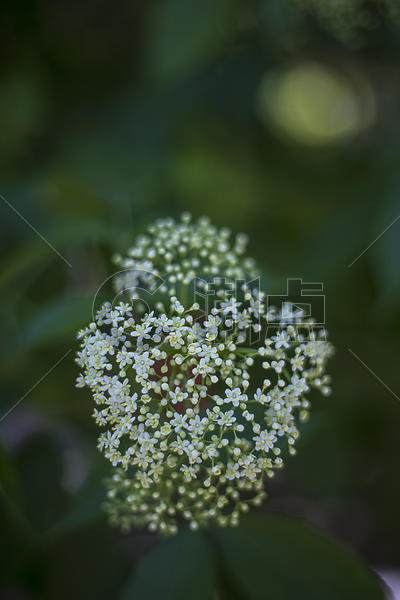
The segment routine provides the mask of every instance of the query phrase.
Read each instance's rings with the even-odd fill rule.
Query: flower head
[[[326,394],[329,389],[325,367],[333,348],[325,339],[325,332],[298,318],[287,320],[276,310],[271,326],[271,312],[266,312],[263,293],[245,283],[246,265],[253,266],[242,258],[243,241],[232,247],[225,232],[221,233],[204,221],[191,226],[185,218],[180,225],[168,220],[157,223],[130,252],[133,282],[142,283],[138,265],[144,261],[153,268],[156,278],[164,271],[171,274],[161,293],[162,301],[155,302],[152,310],[141,314],[128,304],[103,305],[92,324],[80,334],[81,348],[77,360],[82,370],[78,384],[90,387],[97,406],[94,413],[96,422],[103,430],[99,437],[99,448],[113,465],[114,473],[109,484],[109,510],[112,520],[128,530],[132,525],[144,525],[168,534],[176,533],[179,522],[186,519],[194,529],[215,519],[220,525],[236,525],[241,512],[265,497],[263,476],[271,477],[283,464],[282,455],[286,448],[293,455],[295,441],[299,434],[298,423],[308,415],[309,402],[305,395],[314,387]],[[224,277],[224,286],[218,285],[209,312],[201,311],[199,302],[187,302],[187,290],[193,283],[195,270],[201,267],[201,272]],[[129,286],[131,298],[140,299],[142,290]],[[232,277],[241,282],[233,288],[225,285]],[[177,281],[182,283],[178,300]],[[147,284],[151,279],[150,272],[145,273]]]

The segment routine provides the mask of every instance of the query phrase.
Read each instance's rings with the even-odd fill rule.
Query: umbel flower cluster
[[[332,352],[332,345],[326,341],[326,332],[287,310],[267,309],[265,295],[253,283],[246,283],[245,275],[254,276],[254,264],[242,257],[245,245],[243,236],[230,245],[228,232],[215,230],[205,219],[192,225],[186,215],[180,224],[170,219],[157,222],[120,263],[127,271],[117,281],[118,290],[127,285],[131,303],[104,304],[88,327],[78,334],[82,344],[76,360],[82,370],[77,386],[89,386],[95,402],[94,417],[101,430],[98,447],[113,465],[114,472],[108,483],[108,510],[112,521],[127,531],[133,525],[168,534],[175,534],[180,523],[187,521],[194,530],[213,520],[220,525],[237,525],[240,513],[264,500],[264,476],[271,477],[282,465],[285,452],[292,454],[299,434],[298,424],[308,416],[309,396],[312,387],[329,394],[329,379],[325,372],[326,363]],[[194,299],[196,276],[201,277],[200,293]],[[154,306],[146,306],[150,296]]]

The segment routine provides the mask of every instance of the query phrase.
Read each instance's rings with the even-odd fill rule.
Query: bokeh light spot
[[[258,95],[258,107],[260,116],[268,125],[273,124],[284,134],[301,143],[309,145],[321,145],[349,139],[369,127],[374,120],[375,108],[373,93],[368,83],[359,75],[352,80],[324,65],[314,62],[304,62],[273,76],[269,76],[262,80]]]

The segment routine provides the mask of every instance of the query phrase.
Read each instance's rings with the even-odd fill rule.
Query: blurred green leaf
[[[212,560],[212,549],[202,534],[184,530],[175,537],[158,544],[140,563],[136,572],[128,583],[121,600],[185,600],[189,597],[193,600],[211,600],[213,590],[214,574]]]
[[[2,486],[0,486],[0,520],[1,538],[3,551],[0,566],[0,586],[7,583],[20,579],[22,573],[32,554],[38,556],[40,550],[38,537],[36,533],[30,525],[25,515],[16,504],[13,499],[9,497]]]
[[[70,508],[60,519],[48,533],[48,539],[54,540],[65,534],[82,528],[97,522],[105,520],[105,513],[103,509],[103,504],[106,499],[106,492],[104,482],[106,475],[109,475],[109,467],[107,462],[100,458],[95,468],[93,468],[88,478],[82,487],[75,495],[72,499]]]
[[[239,528],[219,530],[217,536],[221,546],[223,562],[231,580],[235,582],[246,600],[259,600],[263,598],[273,598],[273,600],[286,600],[290,598],[297,600],[334,600],[343,599],[384,600],[384,594],[376,578],[358,558],[347,549],[300,521],[275,514],[250,513],[242,522]]]
[[[46,243],[32,232],[32,238],[20,245],[16,251],[3,263],[0,275],[0,288],[5,288],[18,278],[23,277],[25,281],[18,284],[23,286],[26,279],[30,280],[39,275],[48,263],[52,261],[59,261],[61,268],[69,269],[62,260]],[[54,228],[41,230],[41,235],[53,245],[56,250],[66,258],[69,257],[70,252],[82,244],[94,244],[105,243],[112,244],[116,237],[116,231],[110,222],[91,220],[68,221]]]
[[[129,574],[132,563],[132,556],[125,551],[115,533],[110,527],[97,523],[90,523],[73,531],[66,532],[47,545],[43,562],[46,570],[46,578],[45,593],[39,596],[45,600],[86,600],[90,599],[103,600],[113,600],[119,597],[123,582]],[[134,599],[140,600],[140,597]]]
[[[25,352],[35,346],[65,339],[73,345],[77,330],[91,320],[91,309],[93,301],[93,295],[73,295],[64,295],[44,305],[31,317],[26,325],[22,330],[20,339],[21,351]]]
[[[22,505],[20,482],[15,466],[7,452],[0,445],[0,524],[2,547],[7,551],[2,553],[2,558],[0,566],[0,585],[12,580],[20,575],[32,552],[38,553],[39,549],[38,543],[39,539],[36,532],[29,522]]]
[[[164,79],[187,73],[188,71],[197,67],[216,55],[226,42],[232,30],[232,5],[231,0],[205,0],[201,2],[174,0],[167,0],[154,4],[154,9],[150,14],[148,35],[150,42],[149,51],[150,55],[149,59],[152,72],[157,78]]]
[[[397,309],[400,292],[400,270],[398,261],[400,252],[400,205],[397,192],[394,197],[390,202],[383,204],[381,213],[374,222],[373,232],[371,232],[371,241],[376,240],[371,246],[369,250],[375,272],[375,276],[378,289],[377,294],[380,304],[384,304],[386,308]]]
[[[42,433],[34,436],[23,447],[17,456],[17,464],[22,483],[24,504],[27,516],[34,527],[43,530],[51,526],[63,512],[67,503],[67,494],[63,486],[64,461],[59,443],[51,435]]]
[[[171,171],[174,185],[179,195],[192,205],[201,206],[203,211],[208,215],[211,211],[222,223],[226,218],[227,198],[229,198],[229,216],[230,222],[239,228],[246,228],[251,220],[258,211],[261,200],[265,198],[266,192],[262,174],[254,163],[251,156],[246,156],[237,148],[232,147],[228,150],[224,148],[218,149],[211,145],[199,143],[197,146],[187,147],[174,160]],[[243,203],[246,203],[246,213],[243,212]]]
[[[28,279],[32,278],[39,270],[39,272],[53,259],[53,255],[50,249],[40,240],[34,239],[19,247],[3,265],[0,274],[0,288],[3,288],[22,273],[28,273]]]
[[[20,502],[20,487],[17,473],[10,457],[3,445],[0,442],[0,488],[7,494],[8,498],[18,505]]]
[[[40,130],[46,117],[47,100],[40,79],[32,68],[14,72],[8,77],[0,81],[0,125],[2,133],[0,140],[0,155],[2,162],[14,159],[24,152],[28,143]]]

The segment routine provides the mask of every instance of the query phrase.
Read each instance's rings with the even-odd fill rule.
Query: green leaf
[[[37,134],[37,130],[42,126],[46,116],[46,98],[39,73],[30,68],[25,70],[10,69],[11,75],[6,78],[2,77],[0,85],[0,125],[2,133],[0,144],[0,155],[3,165],[5,160],[11,162],[22,154],[30,140]]]
[[[214,586],[214,575],[212,561],[212,551],[202,534],[184,530],[174,538],[160,543],[147,555],[139,565],[137,571],[125,589],[121,600],[185,600],[189,597],[193,600],[206,600],[211,599]]]
[[[392,311],[398,311],[398,302],[400,294],[400,272],[398,261],[400,246],[400,238],[399,201],[396,193],[394,200],[384,205],[384,209],[373,222],[374,223],[373,232],[370,233],[371,241],[376,240],[371,246],[370,250],[370,256],[375,273],[376,285],[377,286],[379,319],[382,319],[382,307],[385,311],[385,316],[391,316]]]
[[[68,501],[68,495],[63,485],[64,465],[64,459],[59,441],[52,435],[48,433],[40,433],[30,438],[23,446],[16,458],[16,463],[21,480],[22,488],[23,503],[29,523],[37,530],[43,531],[52,526],[64,512]]]
[[[151,43],[149,48],[151,68],[157,78],[166,79],[188,73],[194,68],[200,66],[215,56],[222,47],[231,33],[233,24],[232,15],[232,5],[230,0],[203,0],[199,2],[175,0],[166,0],[161,3],[157,3],[149,18],[149,39]]]
[[[35,237],[19,247],[8,259],[4,261],[0,275],[0,288],[7,289],[14,280],[24,274],[29,278],[36,276],[37,271],[40,273],[55,256],[45,243],[39,238]]]
[[[22,330],[20,341],[20,350],[24,352],[33,347],[65,339],[74,344],[74,342],[77,330],[85,325],[91,318],[92,312],[93,297],[86,295],[78,295],[68,294],[60,297],[42,306],[31,318]]]
[[[105,521],[105,513],[103,509],[103,505],[106,499],[106,494],[104,482],[105,477],[109,475],[109,466],[103,459],[97,458],[97,464],[92,469],[85,483],[72,499],[69,509],[54,525],[47,533],[47,539],[53,541],[58,539],[67,533],[83,529],[85,527]],[[96,459],[92,458],[91,463],[96,462]]]
[[[45,267],[52,261],[58,261],[61,268],[70,268],[63,263],[61,258],[37,235],[32,234],[27,241],[23,243],[5,260],[0,273],[0,289],[8,289],[14,281],[20,279],[19,286],[24,285],[39,276]],[[41,228],[41,234],[63,257],[68,258],[71,250],[82,244],[89,244],[96,245],[103,243],[114,245],[116,236],[125,233],[115,229],[114,225],[108,221],[90,220],[84,220],[68,221],[54,228]]]
[[[212,145],[199,143],[197,146],[185,147],[183,152],[179,153],[175,159],[171,172],[173,183],[179,195],[192,205],[201,205],[203,211],[207,214],[211,212],[222,222],[226,214],[226,197],[230,197],[230,222],[238,227],[243,227],[244,221],[250,223],[252,216],[259,211],[259,199],[265,197],[266,190],[263,184],[263,180],[252,160],[243,155],[237,148],[232,148],[228,151],[216,150]],[[246,214],[241,210],[244,200],[246,204]]]
[[[366,600],[384,600],[385,597],[377,579],[351,551],[299,520],[275,514],[252,513],[242,520],[240,528],[219,530],[217,534],[222,553],[222,559],[231,581],[241,592],[241,596],[247,600],[269,598],[276,600],[294,599],[299,600],[352,600],[359,598]]]
[[[0,490],[5,491],[12,501],[14,503],[18,505],[20,501],[20,483],[15,468],[9,455],[2,443],[0,443]]]

